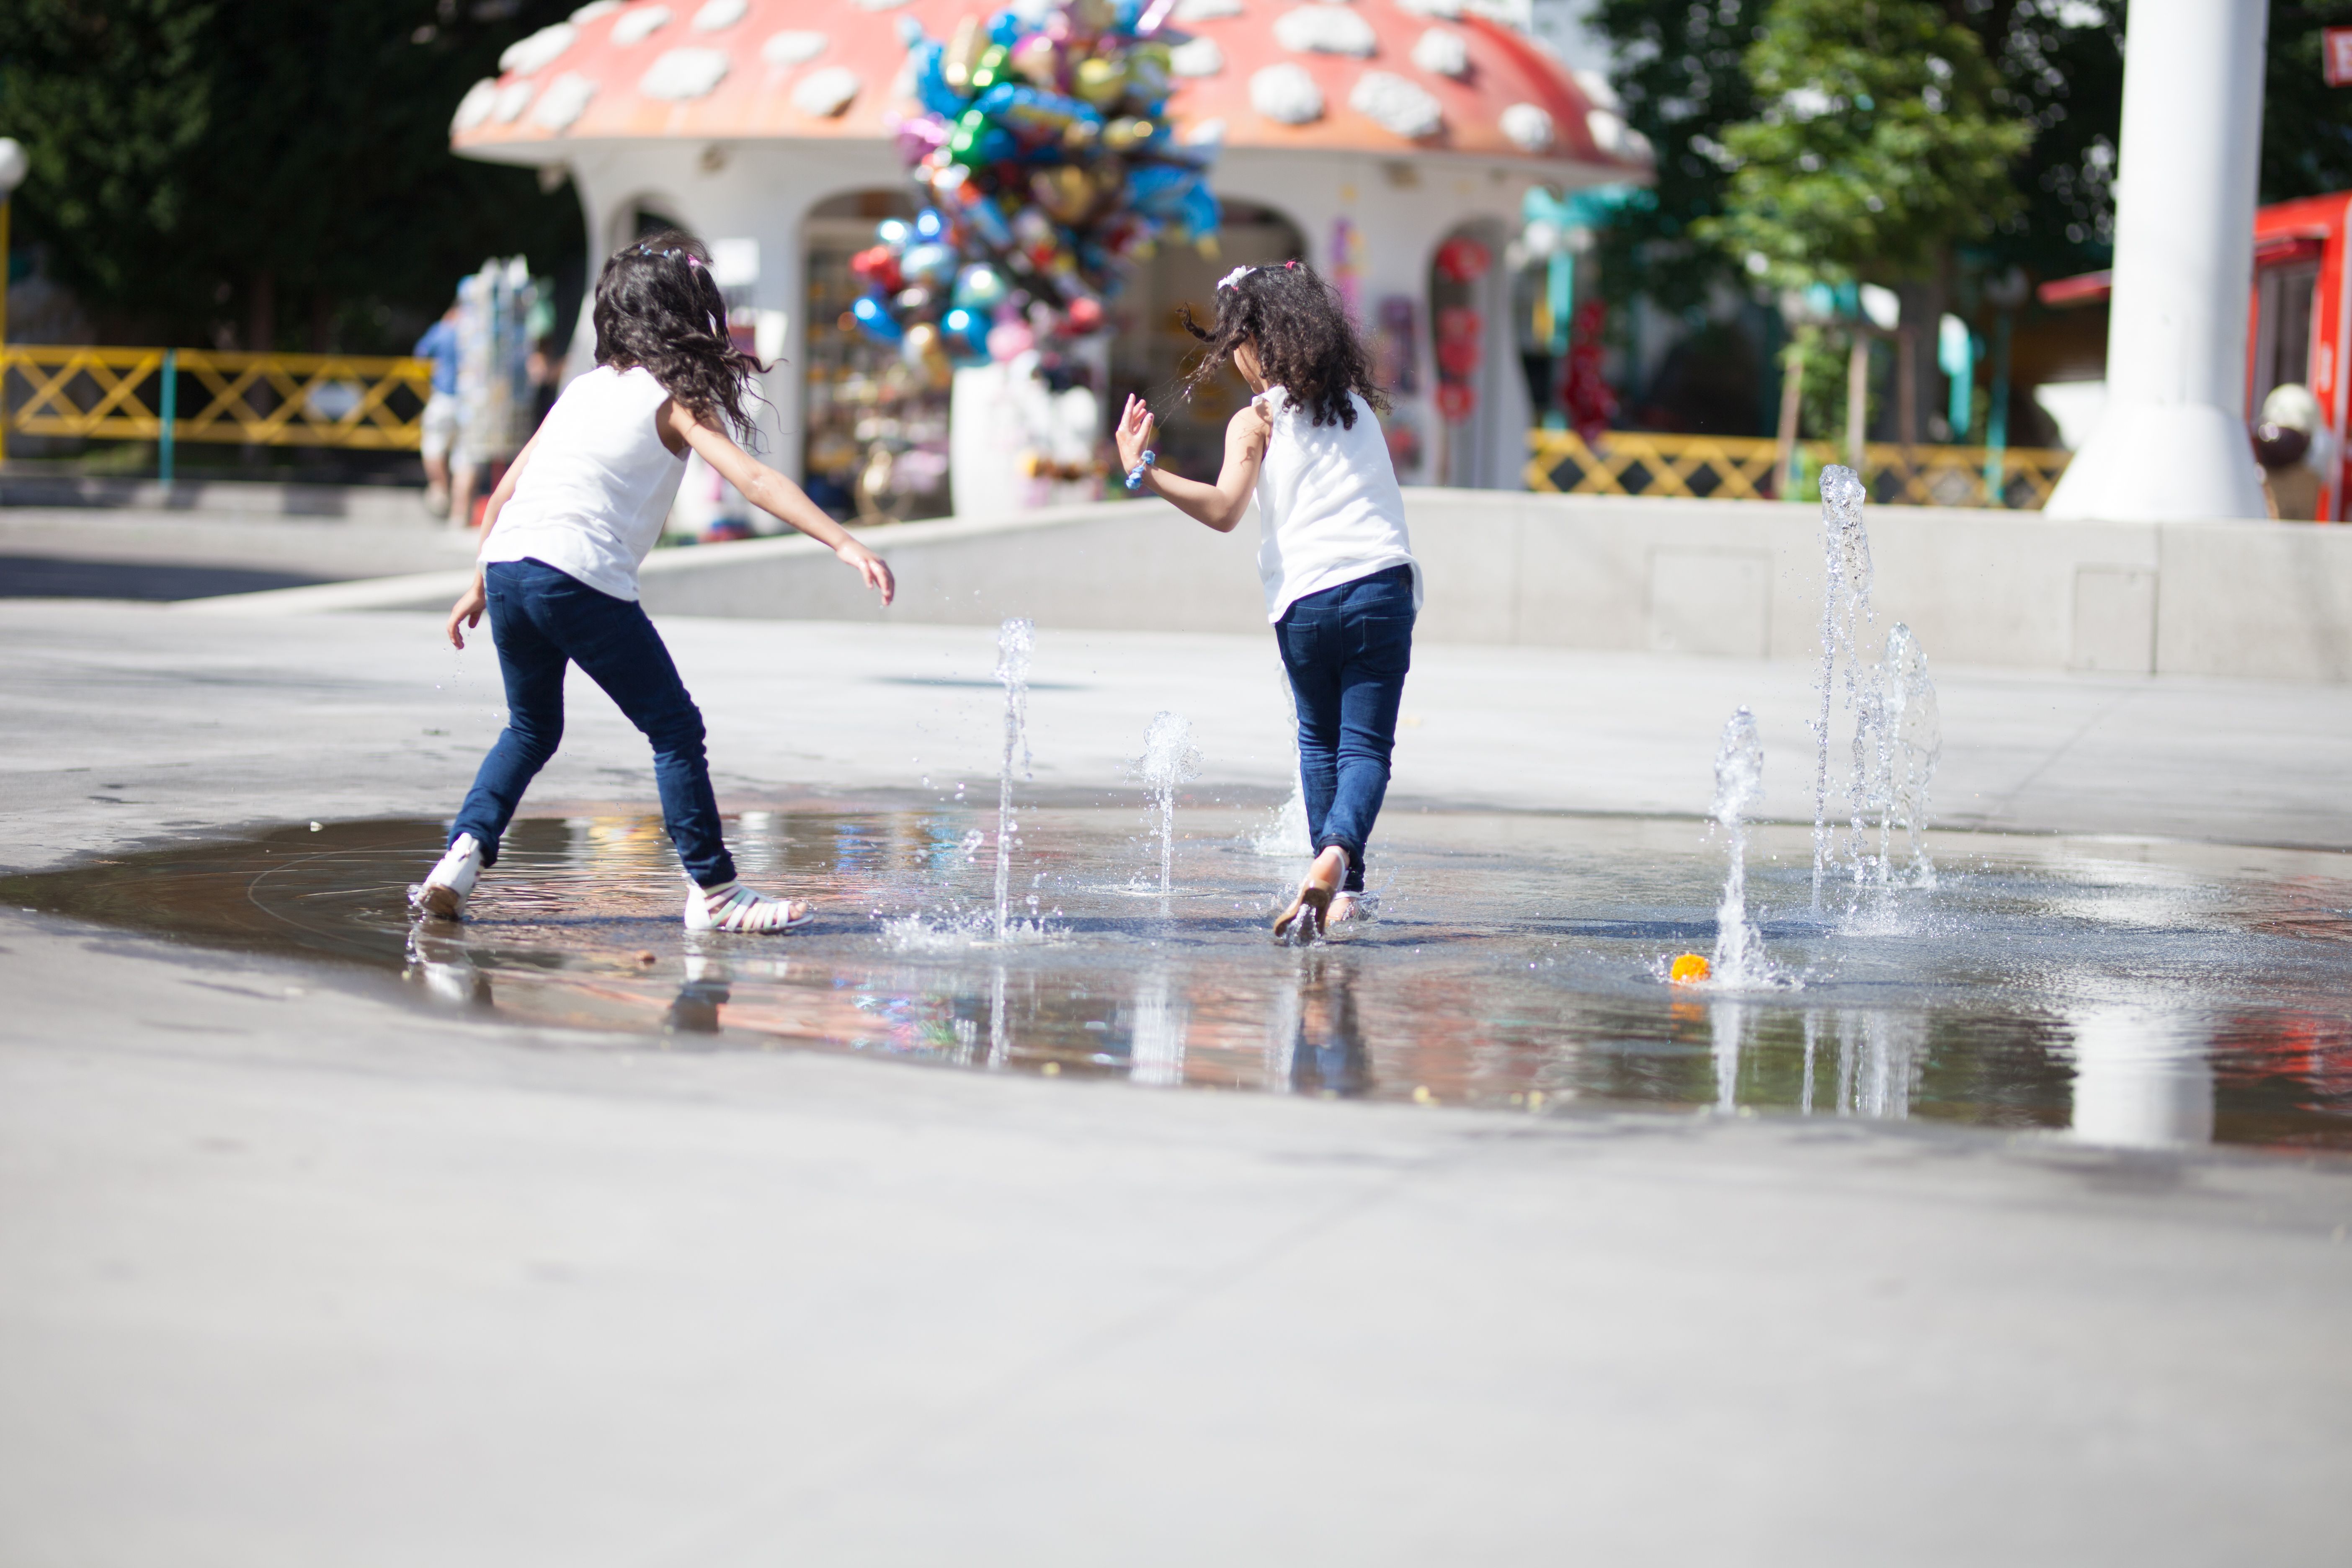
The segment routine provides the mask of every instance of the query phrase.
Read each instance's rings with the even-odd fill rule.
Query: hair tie
[[[1285,262],[1285,270],[1297,270],[1299,264],[1295,258]]]

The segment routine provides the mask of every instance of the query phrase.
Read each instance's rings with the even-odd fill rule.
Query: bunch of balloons
[[[1101,331],[1126,267],[1163,242],[1213,245],[1221,213],[1204,178],[1215,145],[1179,145],[1166,117],[1171,39],[1161,27],[1175,0],[1034,0],[983,19],[968,16],[947,41],[911,36],[911,76],[919,111],[898,125],[898,147],[929,201],[912,222],[890,219],[877,226],[877,243],[851,261],[868,290],[853,307],[854,319],[872,339],[900,344],[907,358],[944,385],[955,363],[983,363]]]

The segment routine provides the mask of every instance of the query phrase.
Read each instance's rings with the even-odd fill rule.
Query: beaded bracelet
[[[1141,489],[1145,470],[1156,463],[1156,450],[1146,449],[1139,459],[1128,472],[1125,481],[1125,488],[1131,492]]]

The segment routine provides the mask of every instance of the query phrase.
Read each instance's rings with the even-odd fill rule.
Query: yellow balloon
[[[1074,90],[1080,99],[1098,108],[1106,108],[1117,102],[1126,93],[1128,76],[1125,65],[1114,60],[1095,58],[1081,61],[1074,74]]]

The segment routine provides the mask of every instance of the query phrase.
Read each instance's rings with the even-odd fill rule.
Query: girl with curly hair
[[[1275,921],[1275,936],[1319,935],[1328,921],[1350,919],[1364,884],[1364,849],[1387,789],[1396,722],[1421,595],[1420,568],[1411,551],[1401,492],[1377,414],[1389,406],[1337,291],[1296,261],[1280,268],[1238,268],[1217,285],[1215,322],[1204,330],[1184,310],[1182,322],[1206,347],[1187,384],[1187,395],[1232,362],[1254,398],[1228,425],[1223,465],[1213,485],[1183,479],[1155,467],[1154,418],[1139,399],[1129,397],[1116,435],[1129,489],[1150,489],[1213,531],[1231,532],[1255,498],[1262,527],[1258,560],[1267,612],[1294,693],[1304,795],[1316,858],[1298,891]]]
[[[754,504],[827,545],[888,604],[895,589],[887,565],[814,504],[792,480],[753,459],[737,441],[751,439],[748,378],[766,368],[731,344],[725,324],[727,309],[698,241],[669,231],[626,247],[605,262],[593,296],[596,367],[568,386],[488,501],[478,573],[449,615],[446,636],[457,647],[488,613],[499,661],[509,718],[454,821],[446,853],[411,898],[419,913],[458,920],[481,869],[496,864],[500,840],[531,780],[554,752],[562,732],[564,669],[576,662],[652,742],[665,824],[690,881],[683,915],[688,929],[772,933],[804,925],[814,917],[805,902],[760,896],[738,883],[709,775],[702,719],[639,600],[637,568],[660,536],[691,449]]]

